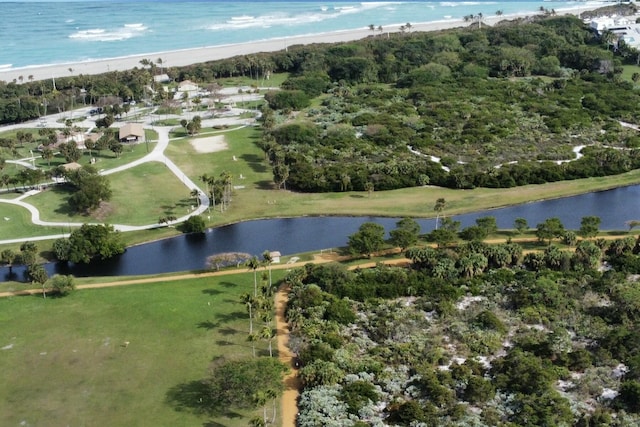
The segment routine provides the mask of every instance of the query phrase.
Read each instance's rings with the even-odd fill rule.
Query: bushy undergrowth
[[[517,261],[511,266],[496,269],[488,266],[469,277],[460,267],[456,276],[445,280],[434,277],[437,271],[427,261],[416,258],[412,268],[378,266],[369,270],[348,271],[337,265],[311,266],[292,272],[287,279],[292,287],[287,315],[292,327],[293,350],[301,357],[304,389],[300,403],[299,425],[327,425],[346,426],[369,425],[443,426],[637,425],[640,421],[637,399],[640,395],[640,324],[640,296],[633,278],[622,273],[572,267],[571,263],[557,266],[553,271],[545,263],[535,270],[527,269]],[[623,266],[640,257],[629,238],[607,243],[600,260]],[[491,246],[475,244],[435,251],[433,260],[488,250]]]

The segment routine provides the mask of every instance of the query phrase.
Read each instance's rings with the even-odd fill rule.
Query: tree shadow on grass
[[[220,285],[226,288],[231,288],[239,286],[236,283],[225,281],[221,282],[220,281]]]
[[[216,345],[221,346],[230,346],[234,345],[234,343],[229,341],[223,340],[217,340],[215,341]]]
[[[241,415],[218,402],[213,399],[207,382],[203,380],[195,380],[188,382],[179,384],[170,388],[165,395],[165,403],[172,407],[176,412],[188,412],[200,415],[221,416],[232,419],[241,417]],[[210,420],[202,425],[206,426],[225,426],[216,421]]]
[[[47,191],[50,191],[57,195],[60,199],[60,205],[54,209],[54,212],[71,217],[76,214],[69,204],[69,199],[73,193],[74,190],[72,186],[62,184],[64,185],[55,185],[50,187]]]
[[[267,172],[267,168],[264,163],[263,157],[253,154],[244,154],[239,157],[243,160],[250,166],[253,171],[259,173],[263,173]]]
[[[212,296],[218,295],[223,293],[223,292],[217,289],[211,288],[210,289],[206,289],[202,290],[202,293]]]
[[[215,317],[218,322],[222,324],[231,322],[246,318],[247,314],[243,311],[236,311],[228,313],[221,314],[223,313],[216,314]]]
[[[209,321],[204,321],[197,324],[198,328],[204,329],[211,330],[215,329],[220,326],[218,323],[216,323]]]
[[[216,414],[222,410],[212,398],[208,384],[202,380],[197,380],[179,384],[169,389],[166,395],[165,401],[177,411],[182,412],[186,411],[198,414]]]
[[[256,182],[256,185],[258,189],[265,190],[271,190],[275,188],[273,181],[263,180]]]
[[[228,327],[223,327],[225,328],[221,328],[217,331],[222,335],[225,336],[234,335],[238,333],[239,331],[236,330],[236,329]]]

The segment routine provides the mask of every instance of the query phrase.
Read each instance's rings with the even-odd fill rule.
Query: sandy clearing
[[[217,152],[225,150],[229,148],[228,144],[224,135],[215,136],[204,138],[195,138],[190,141],[191,146],[199,153],[210,153]]]

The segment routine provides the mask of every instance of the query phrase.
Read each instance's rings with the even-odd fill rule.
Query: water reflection
[[[220,227],[199,235],[178,236],[128,248],[124,254],[110,260],[84,265],[50,263],[45,266],[49,274],[73,274],[77,276],[109,276],[153,274],[201,269],[205,268],[206,257],[214,253],[229,252],[246,252],[260,256],[264,250],[278,250],[284,255],[301,252],[340,247],[346,245],[348,236],[354,233],[363,222],[372,221],[383,225],[387,231],[392,230],[403,213],[399,210],[399,218],[355,217],[312,217],[257,220]],[[583,216],[594,215],[602,218],[601,229],[626,229],[625,222],[634,219],[640,219],[639,202],[640,186],[632,186],[566,198],[538,202],[453,217],[462,222],[462,227],[472,225],[479,216],[495,215],[499,228],[512,228],[515,218],[524,217],[532,228],[549,217],[558,216],[567,228],[578,229]],[[17,265],[10,277],[8,268],[0,269],[0,279],[11,280],[22,277],[25,268]],[[433,219],[418,220],[424,234],[431,231],[436,224]]]

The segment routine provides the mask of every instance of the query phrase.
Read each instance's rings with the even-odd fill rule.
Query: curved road
[[[158,142],[152,151],[143,157],[127,164],[101,172],[102,176],[123,171],[140,165],[144,163],[154,161],[164,163],[175,176],[190,190],[197,190],[200,195],[200,202],[198,208],[192,212],[175,220],[167,224],[174,224],[182,222],[191,216],[200,214],[206,211],[210,205],[210,201],[204,192],[169,159],[165,156],[164,151],[167,147],[169,143],[169,132],[172,127],[154,127],[158,134]],[[44,221],[40,219],[40,212],[34,206],[23,201],[23,199],[32,195],[39,193],[39,190],[32,190],[15,199],[0,199],[0,203],[4,203],[16,205],[27,209],[31,214],[31,219],[34,224],[43,226],[74,227],[80,227],[84,223],[56,222]],[[0,244],[7,244],[18,243],[26,241],[31,241],[55,239],[63,237],[68,237],[68,233],[52,235],[13,239],[0,240]],[[165,225],[157,223],[137,226],[122,224],[113,224],[114,229],[121,231],[131,231],[157,228]]]

